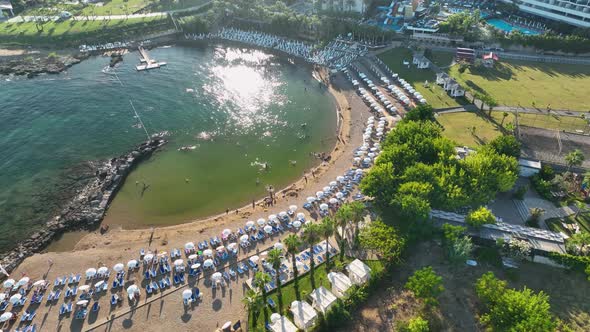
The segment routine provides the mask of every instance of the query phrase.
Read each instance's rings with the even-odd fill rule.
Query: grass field
[[[448,138],[454,141],[460,146],[464,146],[475,147],[486,143],[498,136],[502,134],[502,133],[497,124],[494,123],[485,117],[478,113],[468,112],[460,112],[456,113],[439,114],[436,119],[444,128],[443,135]],[[473,127],[475,127],[475,131],[473,131]]]
[[[565,116],[559,116],[552,114],[541,114],[519,113],[519,121],[520,125],[532,127],[541,128],[552,130],[563,130],[575,133],[581,131],[585,133],[588,133],[590,129],[588,121],[581,117]],[[492,116],[498,123],[502,123],[503,116],[503,112],[497,111],[493,111]],[[510,113],[504,120],[503,124],[511,123],[515,123],[515,113]]]
[[[412,53],[409,49],[403,48],[395,48],[379,55],[379,57],[384,63],[388,65],[391,70],[399,74],[399,76],[413,85],[434,108],[442,108],[455,107],[460,105],[460,101],[450,97],[441,87],[435,84],[436,77],[434,71],[427,69],[418,69],[414,66],[408,67],[403,64],[403,60],[412,62]],[[429,82],[429,87],[424,87],[425,80]],[[442,56],[437,58],[437,61],[443,61]]]
[[[578,224],[582,232],[590,233],[590,213],[580,213],[576,219],[574,215],[561,219],[557,218],[549,219],[545,221],[549,229],[556,232],[562,232],[568,235],[572,235],[572,230],[562,225],[562,223],[567,224]]]
[[[454,59],[454,53],[450,52],[431,51],[429,55],[427,56],[431,62],[440,67],[447,67],[451,65]]]
[[[546,108],[549,104],[552,109],[564,109],[584,111],[590,110],[590,104],[587,99],[590,83],[590,66],[558,64],[552,64],[518,61],[506,61],[502,60],[493,68],[489,69],[484,67],[468,69],[463,73],[459,73],[457,65],[450,67],[449,72],[459,83],[475,92],[485,92],[492,96],[502,105]]]
[[[96,16],[119,15],[127,15],[142,12],[160,12],[177,9],[181,9],[199,5],[209,0],[185,0],[161,2],[157,0],[111,0],[93,4],[92,3],[86,4],[72,5],[60,3],[47,6],[31,8],[24,11],[21,15],[57,15],[64,11],[68,11],[75,16]]]

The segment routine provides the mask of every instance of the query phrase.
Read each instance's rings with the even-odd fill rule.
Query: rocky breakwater
[[[69,201],[58,215],[53,218],[27,239],[19,243],[17,247],[0,256],[0,263],[9,272],[15,269],[25,258],[43,250],[56,236],[69,230],[91,228],[96,226],[101,222],[110,203],[132,168],[142,160],[148,158],[156,150],[165,144],[166,140],[161,135],[156,135],[150,140],[143,143],[128,153],[99,164],[95,172],[95,177]]]
[[[53,53],[46,56],[35,56],[28,55],[13,59],[2,61],[0,61],[0,74],[5,75],[25,75],[30,78],[38,75],[42,73],[55,74],[59,73],[76,64],[82,61],[87,56],[81,55],[73,56],[67,55],[63,56],[54,54]]]

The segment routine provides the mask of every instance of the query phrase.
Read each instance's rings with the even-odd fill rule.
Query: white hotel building
[[[575,26],[589,28],[590,26],[590,0],[503,0],[504,2],[516,4],[522,12],[527,13],[545,18],[566,23]]]

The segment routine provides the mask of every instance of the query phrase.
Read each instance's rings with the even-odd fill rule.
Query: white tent
[[[309,328],[313,326],[317,318],[317,312],[313,309],[311,305],[306,302],[302,301],[293,301],[290,306],[290,310],[293,315],[295,325],[299,328],[304,330]]]
[[[370,277],[371,269],[365,264],[361,260],[356,259],[347,265],[346,269],[349,277],[352,282],[357,285],[366,283]]]
[[[346,291],[352,286],[352,281],[344,274],[340,272],[330,272],[328,275],[328,279],[332,286],[332,292],[338,297],[344,296]]]
[[[296,326],[289,320],[285,317],[277,314],[276,313],[271,315],[271,319],[270,330],[274,332],[295,332],[298,330]]]
[[[321,312],[325,314],[337,300],[336,296],[324,287],[320,285],[320,287],[313,290],[310,294],[312,301],[312,305],[316,310]]]

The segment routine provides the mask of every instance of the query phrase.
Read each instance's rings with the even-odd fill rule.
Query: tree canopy
[[[485,224],[495,224],[496,218],[490,210],[484,207],[481,207],[472,211],[467,215],[465,219],[466,223],[477,228],[481,227]]]
[[[502,135],[497,137],[488,143],[491,148],[496,152],[502,155],[510,156],[516,158],[520,156],[521,145],[518,141],[515,136],[511,135]]]
[[[405,288],[413,292],[416,297],[424,299],[428,303],[433,304],[437,303],[436,297],[438,297],[444,290],[442,283],[442,278],[435,273],[431,266],[429,266],[418,270],[409,278],[405,286]]]
[[[404,238],[400,237],[396,229],[392,226],[386,224],[379,220],[375,220],[360,230],[359,241],[362,248],[373,251],[381,258],[391,263],[395,263],[399,261],[405,242]]]

